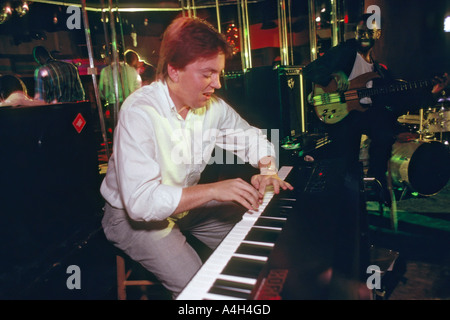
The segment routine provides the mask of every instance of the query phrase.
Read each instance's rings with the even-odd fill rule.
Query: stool
[[[127,300],[127,286],[141,286],[142,293],[141,300],[147,300],[148,298],[145,292],[145,288],[149,286],[153,286],[160,285],[156,280],[142,279],[130,279],[131,273],[137,268],[143,268],[123,253],[116,253],[117,275],[117,295],[119,300]]]

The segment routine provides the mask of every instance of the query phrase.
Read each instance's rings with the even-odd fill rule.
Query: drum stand
[[[390,195],[391,205],[389,209],[391,229],[396,233],[398,229],[398,223],[397,208],[396,199],[393,190],[392,185],[391,178],[392,177],[388,176],[388,187]],[[377,179],[370,177],[364,177],[364,183],[367,188],[370,185],[378,189],[379,196],[378,201],[378,211],[381,217],[385,216],[384,215],[385,209],[386,206],[383,201],[384,200],[381,194],[382,192],[382,188],[380,183]]]
[[[391,205],[389,209],[390,213],[390,219],[391,229],[397,233],[398,227],[397,204],[392,181],[391,167],[390,160],[388,160],[387,181],[387,185],[390,197]],[[375,189],[378,196],[377,199],[379,208],[378,211],[383,218],[385,209],[384,199],[382,193],[383,190],[380,182],[376,179],[372,177],[364,177],[364,182],[365,190],[368,191],[371,187]],[[361,147],[360,160],[363,164],[367,166],[368,146],[370,144],[370,140],[367,136],[363,136],[361,142]],[[364,169],[364,175],[368,172]]]

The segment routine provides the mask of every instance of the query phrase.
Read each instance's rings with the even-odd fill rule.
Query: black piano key
[[[257,228],[253,227],[248,233],[244,240],[251,241],[260,242],[271,243],[275,243],[281,231],[282,230],[277,230],[265,229]]]
[[[253,255],[263,257],[268,257],[272,251],[273,247],[259,245],[253,244],[241,243],[243,244],[240,244],[236,251],[236,253],[242,254]]]
[[[278,199],[270,202],[265,209],[261,214],[262,217],[276,217],[287,218],[288,215],[290,211],[294,208],[295,202],[296,201],[292,201],[289,199]]]
[[[239,298],[246,299],[250,299],[253,286],[248,284],[231,281],[219,279],[214,282],[213,286],[209,290],[210,293],[218,294],[226,296]]]
[[[232,257],[223,270],[221,274],[243,277],[253,279],[257,279],[264,266],[265,262],[263,261],[253,260],[240,258]]]
[[[287,215],[285,210],[282,211],[278,208],[270,210],[270,208],[266,207],[266,208],[261,214],[262,217],[268,217],[283,218],[287,218]]]
[[[282,228],[285,226],[286,220],[270,219],[264,218],[260,218],[253,224],[256,226],[272,227],[277,228]]]

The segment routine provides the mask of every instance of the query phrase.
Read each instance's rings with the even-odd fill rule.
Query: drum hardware
[[[409,111],[408,113],[399,117],[398,118],[398,122],[404,124],[412,124],[419,125],[420,123],[420,115],[413,114],[409,114]]]
[[[423,136],[428,134],[424,132],[423,131],[423,121],[424,123],[423,116],[423,112],[420,112],[420,114],[410,114],[409,112],[405,114],[398,117],[397,120],[401,125],[403,127],[409,132],[412,133],[416,133]]]
[[[450,110],[446,110],[446,109],[442,107],[442,108],[438,110],[433,112],[428,112],[426,120],[425,125],[429,132],[437,133],[450,131]]]
[[[430,141],[439,141],[442,143],[446,143],[447,138],[446,137],[450,132],[450,110],[442,103],[441,106],[431,107],[424,111],[424,116],[421,133],[421,140]]]
[[[390,160],[392,179],[393,184],[397,186],[405,187],[424,196],[433,196],[440,192],[447,184],[450,178],[450,168],[447,163],[450,163],[450,153],[447,145],[437,141],[431,141],[417,140],[406,142],[394,142],[392,156]]]

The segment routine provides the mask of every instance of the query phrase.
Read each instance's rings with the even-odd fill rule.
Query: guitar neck
[[[358,90],[358,95],[360,98],[377,96],[378,95],[383,95],[413,90],[424,89],[433,86],[433,82],[430,80],[419,80],[421,81],[403,82],[397,83],[387,86],[378,87],[374,88],[366,88]]]

